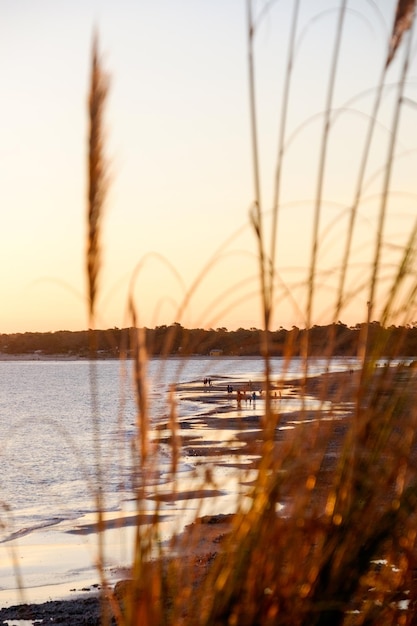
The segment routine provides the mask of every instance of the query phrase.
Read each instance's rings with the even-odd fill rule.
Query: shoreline
[[[201,389],[196,389],[194,398],[196,409],[195,414],[181,419],[181,458],[187,460],[197,457],[202,468],[211,466],[215,460],[221,466],[223,456],[227,452],[229,469],[242,479],[246,474],[246,485],[250,490],[251,478],[256,469],[262,444],[261,428],[262,402],[257,406],[244,406],[244,410],[239,409],[235,399],[223,411],[217,410],[200,413],[197,408],[201,405]],[[25,619],[18,607],[28,605],[40,607],[38,611],[64,611],[63,615],[72,615],[68,623],[76,625],[75,617],[80,606],[85,604],[93,619],[99,603],[99,574],[92,564],[91,546],[97,539],[95,516],[91,515],[83,519],[82,523],[64,531],[74,544],[78,541],[76,560],[79,571],[90,575],[80,578],[75,586],[69,581],[41,587],[28,587],[21,597],[16,589],[14,594],[0,589],[0,619]],[[186,527],[196,521],[196,511],[200,515],[232,514],[234,510],[221,491],[207,493],[190,490],[172,496],[172,486],[168,483],[154,489],[154,494],[147,494],[151,502],[164,502],[166,519],[161,520],[161,528],[165,522],[171,529],[162,532],[166,545],[172,536],[179,537]],[[305,392],[319,398],[321,402],[328,400],[333,404],[349,402],[349,394],[355,393],[351,383],[355,377],[349,372],[335,372],[312,377]],[[112,543],[117,532],[124,535],[124,547],[128,553],[129,534],[133,533],[138,517],[132,512],[115,511],[106,515],[105,542]],[[280,449],[288,431],[293,432],[301,427],[308,415],[318,420],[317,411],[302,412],[298,410],[281,413],[282,432],[277,438],[276,447]],[[110,584],[114,585],[128,576],[127,571],[120,564],[108,570]],[[301,379],[284,381],[292,400],[299,393]],[[224,428],[226,449],[214,435],[219,428]],[[343,436],[340,425],[347,422],[338,418],[333,421],[339,430],[335,436],[339,439]],[[19,538],[22,549],[29,546],[30,553],[30,541]],[[333,442],[330,451],[332,458],[336,455],[337,443]],[[200,431],[204,431],[206,437],[204,447],[199,440]],[[163,428],[157,440],[158,444],[165,443]],[[47,541],[35,547],[46,552]],[[229,447],[231,438],[239,444],[234,448]],[[291,484],[285,496],[285,500],[291,496]],[[93,593],[97,596],[96,603],[89,598]],[[186,520],[180,516],[187,511],[189,516]],[[146,523],[150,518],[146,516],[139,521]],[[86,564],[88,551],[90,559],[89,568]],[[82,543],[84,556],[80,556]],[[343,398],[338,395],[343,388]],[[13,617],[5,617],[12,614],[12,607],[14,611]],[[7,593],[11,599],[5,601]],[[48,606],[43,606],[46,599]],[[196,386],[202,387],[200,381]],[[51,576],[51,570],[46,575]]]
[[[0,608],[0,623],[23,620],[47,623],[51,621],[60,623],[66,626],[101,626],[103,613],[107,616],[109,625],[116,624],[107,595],[98,584],[93,584],[88,588],[73,590],[74,596],[64,596],[37,602],[24,602]],[[168,567],[172,559],[179,559],[193,570],[194,583],[200,585],[206,574],[210,563],[221,548],[221,544],[231,529],[232,515],[219,515],[201,517],[185,527],[183,531],[176,537],[176,547],[173,552],[162,557],[164,567]],[[121,571],[119,573],[118,582],[114,586],[114,593],[119,602],[123,597],[125,581],[129,579],[130,570]]]
[[[88,361],[92,359],[89,355],[71,354],[64,354],[56,353],[52,354],[31,352],[29,353],[12,353],[0,352],[0,361]],[[158,354],[154,355],[148,355],[148,359],[165,360],[172,360],[176,359],[187,360],[197,360],[206,359],[214,362],[230,360],[247,361],[265,359],[262,355],[236,355],[184,354],[178,353],[176,354],[162,355]],[[331,356],[324,354],[307,357],[312,361],[324,360],[328,362],[334,359],[345,360],[348,362],[360,361],[359,357],[352,355],[340,355],[336,354]],[[377,361],[393,363],[407,362],[411,363],[417,361],[417,355],[412,356],[408,355],[398,355],[394,358],[381,355]],[[115,361],[134,360],[134,356],[124,356],[124,357],[98,353],[93,360],[104,361]],[[274,355],[269,358],[272,360],[276,359],[285,360],[285,355]],[[300,355],[291,357],[290,361],[305,359]]]

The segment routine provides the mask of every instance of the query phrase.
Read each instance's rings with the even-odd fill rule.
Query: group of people
[[[236,394],[237,402],[239,406],[243,400],[246,402],[255,402],[257,397],[256,391],[252,390],[252,383],[253,382],[249,381],[248,385],[243,387],[243,389],[237,389]],[[212,387],[212,381],[210,377],[204,377],[203,382],[205,387],[207,386]],[[227,393],[232,394],[234,390],[233,386],[227,383]]]
[[[254,404],[256,400],[256,392],[254,391],[250,393],[247,395],[246,389],[242,390],[237,390],[237,401],[238,405],[240,405],[243,399],[245,402],[249,402],[251,403],[253,399]]]

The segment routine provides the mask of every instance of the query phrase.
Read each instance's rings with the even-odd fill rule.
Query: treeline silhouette
[[[301,355],[306,349],[311,356],[356,356],[365,346],[369,353],[377,349],[379,353],[389,357],[417,356],[417,325],[384,328],[377,322],[357,324],[352,328],[340,322],[325,326],[314,326],[307,331],[293,326],[290,330],[282,328],[269,332],[267,336],[269,352],[272,356]],[[143,334],[149,356],[202,356],[206,355],[227,356],[259,356],[264,354],[265,335],[257,328],[230,330],[223,327],[215,329],[186,329],[177,322],[169,326],[163,325],[152,329],[144,328]],[[100,358],[116,358],[122,355],[131,356],[131,346],[135,344],[136,329],[128,328],[123,329],[113,328],[105,330],[83,331],[30,332],[0,335],[0,353],[12,355],[63,355],[84,358],[92,356],[91,346],[94,346],[94,355]]]

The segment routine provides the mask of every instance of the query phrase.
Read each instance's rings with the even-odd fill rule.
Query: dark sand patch
[[[231,529],[232,516],[226,515],[216,515],[202,517],[185,528],[183,532],[170,541],[171,549],[169,556],[163,558],[163,567],[167,572],[174,568],[176,572],[182,572],[187,575],[187,585],[192,580],[194,587],[199,586],[206,577],[211,563]],[[0,609],[0,624],[14,620],[31,620],[40,624],[59,624],[63,626],[100,626],[104,623],[110,626],[116,626],[116,621],[112,614],[110,603],[100,589],[96,589],[87,597],[78,596],[74,599],[50,601],[38,604],[23,604]],[[123,596],[123,590],[129,582],[125,571],[122,581],[115,588],[116,597]],[[173,599],[167,598],[167,603]]]
[[[148,500],[152,500],[160,502],[171,502],[189,500],[199,500],[203,498],[215,498],[224,495],[224,492],[217,490],[202,489],[198,490],[194,490],[181,492],[174,492],[163,494],[159,493],[152,495],[148,495],[147,498]],[[162,521],[163,518],[158,518],[158,521]]]
[[[0,624],[6,624],[6,621],[17,620],[32,620],[35,624],[61,624],[61,626],[100,626],[102,622],[101,618],[102,614],[100,598],[98,594],[94,594],[94,596],[65,601],[50,601],[40,604],[26,604],[4,608],[0,610]],[[110,622],[112,626],[117,623],[113,620]]]
[[[78,535],[84,535],[101,532],[109,530],[128,527],[148,524],[152,524],[155,520],[155,516],[150,514],[137,514],[125,517],[121,516],[110,520],[103,520],[102,524],[94,523],[81,525],[76,528],[68,530],[66,533]],[[167,516],[160,516],[158,521],[163,521],[169,517]]]

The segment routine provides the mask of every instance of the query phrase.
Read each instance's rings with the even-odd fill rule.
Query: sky
[[[129,327],[128,300],[133,299],[139,324],[151,327],[178,322],[187,327],[263,327],[257,241],[250,217],[255,195],[248,74],[247,7],[245,0],[0,0],[0,205],[1,227],[0,266],[0,333],[87,329],[86,272],[87,106],[93,34],[98,33],[102,65],[111,80],[105,119],[107,157],[111,182],[103,220],[101,265],[96,328]],[[395,14],[395,1],[350,0],[344,23],[332,107],[337,112],[328,138],[318,229],[319,250],[310,319],[306,314],[320,158],[323,143],[326,102],[340,2],[327,0],[303,0],[300,4],[282,162],[276,259],[276,286],[271,328],[333,322],[340,262],[366,134]],[[288,44],[295,1],[257,1],[251,3],[256,26],[254,44],[258,145],[263,235],[269,252],[273,198],[288,60]],[[351,326],[366,319],[372,261],[400,72],[405,44],[404,40],[385,78],[386,87],[378,115],[352,247],[345,302],[338,318]],[[375,316],[381,312],[414,219],[417,154],[416,93],[416,47],[414,43],[406,87],[407,100],[396,136],[395,163],[390,180]],[[405,295],[398,305],[398,321],[413,321],[413,306],[404,311]]]

